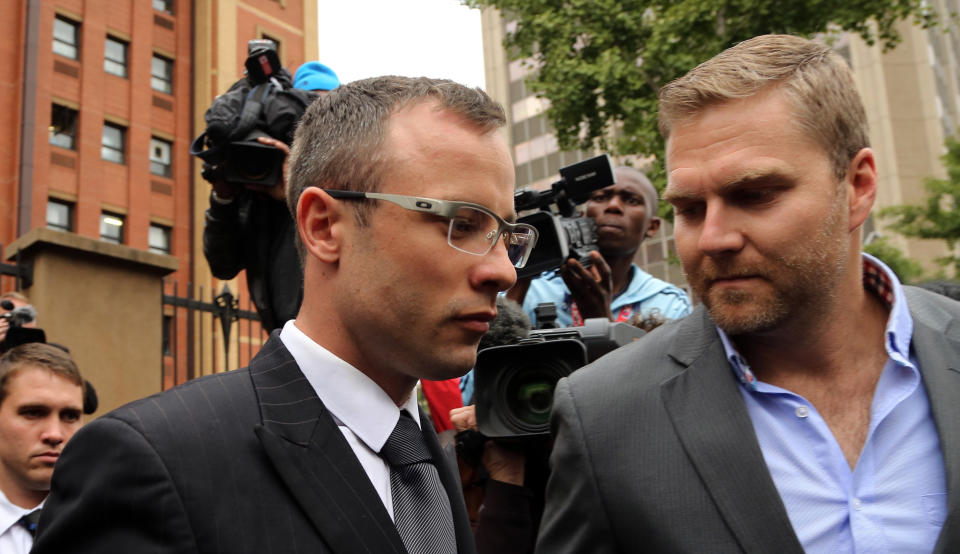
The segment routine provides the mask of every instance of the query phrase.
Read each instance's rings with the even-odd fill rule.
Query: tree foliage
[[[901,39],[894,25],[905,18],[924,25],[934,24],[935,15],[924,0],[796,0],[777,2],[766,0],[460,0],[473,8],[496,7],[514,24],[504,40],[511,60],[524,59],[536,70],[527,81],[530,89],[550,102],[545,114],[555,129],[561,149],[599,149],[620,154],[653,155],[662,160],[663,142],[656,128],[658,88],[731,45],[760,34],[783,33],[806,36],[843,30],[860,34],[869,44],[878,41],[886,48],[893,48]],[[655,182],[663,185],[663,174],[655,171]]]
[[[938,239],[946,241],[949,248],[955,249],[960,238],[960,141],[951,137],[946,140],[947,151],[942,157],[948,175],[946,179],[927,178],[924,183],[927,194],[926,204],[896,206],[883,209],[878,214],[883,218],[891,220],[890,228],[906,236],[927,239]],[[945,266],[953,266],[956,275],[960,276],[960,256],[953,255],[936,260]]]
[[[901,250],[887,241],[886,238],[877,238],[864,246],[863,250],[884,262],[898,277],[901,282],[906,283],[914,283],[919,281],[923,276],[923,269],[919,263],[906,257]]]

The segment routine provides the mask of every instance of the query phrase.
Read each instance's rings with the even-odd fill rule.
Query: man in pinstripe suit
[[[512,223],[514,172],[506,142],[497,130],[504,122],[502,108],[481,91],[447,81],[386,77],[350,83],[314,102],[301,121],[292,150],[287,196],[299,230],[298,247],[304,267],[304,301],[298,316],[272,335],[249,367],[200,379],[128,405],[96,420],[77,434],[60,459],[41,523],[35,552],[87,552],[318,553],[435,551],[429,535],[411,538],[398,531],[397,497],[383,450],[396,425],[408,415],[419,426],[441,487],[431,489],[444,498],[440,510],[452,528],[444,552],[475,552],[455,467],[445,456],[429,423],[417,409],[413,389],[418,379],[445,379],[460,375],[473,365],[477,344],[494,316],[496,296],[515,282],[514,265],[525,263],[536,233]],[[414,513],[430,507],[413,505]]]

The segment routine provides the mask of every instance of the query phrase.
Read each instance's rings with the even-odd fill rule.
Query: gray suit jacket
[[[713,324],[702,306],[687,318],[664,326],[636,343],[617,350],[561,381],[556,388],[553,413],[554,448],[551,459],[552,470],[537,548],[542,553],[728,552],[777,553],[803,552],[764,460],[749,416]],[[960,552],[960,303],[911,287],[905,287],[915,327],[911,347],[918,358],[944,453],[948,492],[948,513],[935,552]]]
[[[405,553],[404,545],[377,493],[343,435],[275,332],[248,368],[202,378],[120,408],[86,425],[72,438],[57,465],[50,493],[43,510],[34,552],[40,553],[345,553]],[[429,423],[423,432],[452,505],[459,552],[473,554],[475,549],[456,468],[445,456]]]

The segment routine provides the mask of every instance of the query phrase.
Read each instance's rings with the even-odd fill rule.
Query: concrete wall
[[[176,258],[103,242],[68,233],[39,228],[25,235],[5,249],[5,257],[10,260],[20,251],[21,261],[33,265],[33,281],[31,286],[23,290],[39,313],[37,323],[46,333],[48,342],[57,342],[69,348],[85,378],[93,383],[99,396],[99,415],[125,403],[160,391],[162,384],[162,277],[176,270],[178,263]]]

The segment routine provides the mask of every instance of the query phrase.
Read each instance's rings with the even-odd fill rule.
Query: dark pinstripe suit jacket
[[[554,430],[557,435],[551,459],[552,468],[536,552],[546,554],[571,552],[608,553],[666,552],[675,553],[803,553],[764,460],[750,418],[714,326],[702,306],[685,319],[662,327],[638,342],[615,351],[559,383],[554,402]],[[914,326],[911,349],[918,358],[944,454],[948,491],[947,514],[936,549],[938,553],[960,552],[960,303],[911,287],[905,287]]]
[[[404,546],[384,506],[347,442],[275,332],[248,368],[197,379],[169,391],[128,404],[86,425],[72,438],[57,465],[50,494],[44,507],[34,553],[67,553],[405,553]],[[456,470],[447,460],[431,427],[424,425],[428,446],[441,462],[438,469],[453,506],[459,552],[473,553],[475,549]]]

